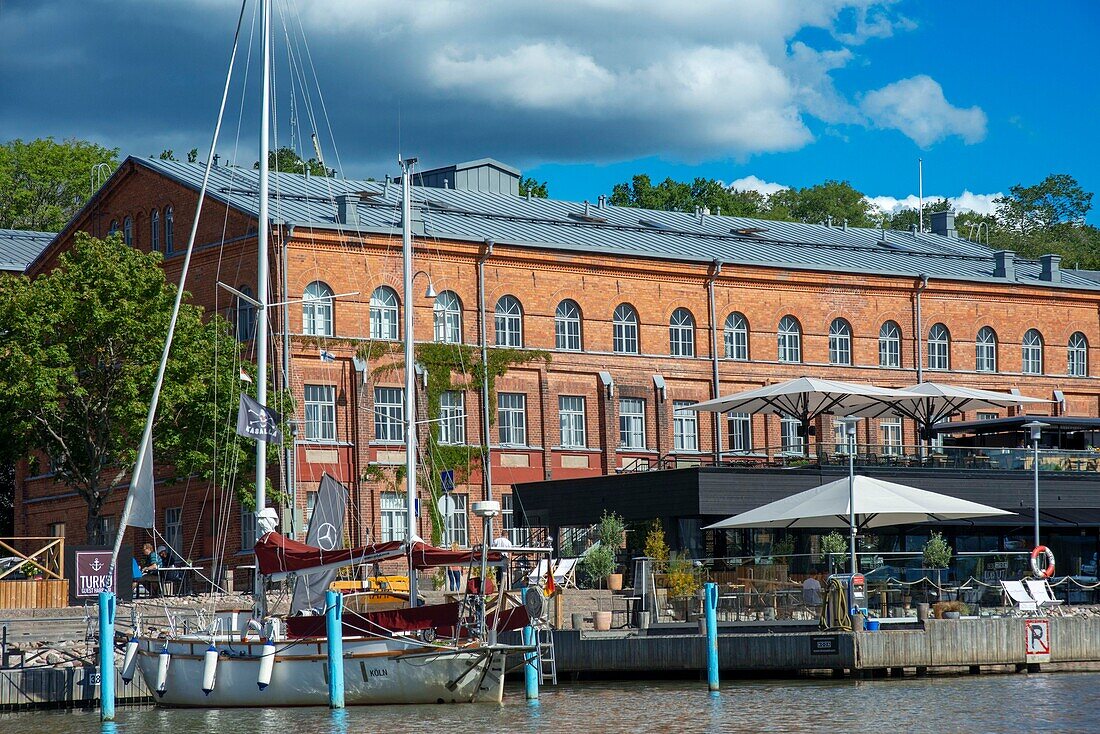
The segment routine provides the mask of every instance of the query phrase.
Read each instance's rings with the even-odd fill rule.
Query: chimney
[[[1062,256],[1054,254],[1046,254],[1039,257],[1041,268],[1040,279],[1046,281],[1054,283],[1061,282],[1060,261]]]
[[[602,210],[606,208],[606,195],[600,194],[598,198],[597,208]]]
[[[957,238],[958,234],[955,225],[955,215],[953,211],[931,212],[931,229],[932,233],[942,236],[952,238]]]
[[[361,197],[357,194],[341,194],[336,197],[337,203],[337,223],[355,227],[359,227],[358,204]]]
[[[1001,250],[994,253],[994,277],[1003,278],[1010,280],[1015,280],[1015,273],[1014,264],[1015,252],[1008,250]]]

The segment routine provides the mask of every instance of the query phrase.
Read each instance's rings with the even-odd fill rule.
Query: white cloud
[[[957,196],[946,197],[956,212],[967,211],[985,215],[992,214],[997,210],[994,200],[1004,195],[1000,192],[988,194],[978,194],[965,190]],[[879,211],[886,214],[893,214],[903,209],[917,210],[920,200],[916,194],[910,194],[901,198],[889,196],[870,196],[866,199]],[[929,194],[924,197],[925,203],[941,200],[945,196],[934,194]]]
[[[789,188],[790,187],[778,183],[765,181],[754,175],[750,175],[735,180],[728,185],[730,189],[740,191],[746,191],[750,190],[758,192],[765,195],[770,195],[778,191]]]
[[[955,107],[948,102],[939,83],[924,74],[898,81],[867,93],[859,106],[875,126],[883,128],[898,129],[923,148],[951,136],[960,136],[967,144],[981,141],[985,137],[987,119],[985,113],[977,106],[966,108]]]

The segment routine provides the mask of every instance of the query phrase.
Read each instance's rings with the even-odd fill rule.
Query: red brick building
[[[748,220],[704,212],[657,212],[596,204],[522,198],[508,191],[516,172],[492,161],[482,161],[453,175],[468,188],[450,188],[445,175],[424,175],[443,187],[414,186],[415,290],[411,297],[417,342],[468,345],[436,349],[456,364],[476,357],[484,323],[489,350],[508,347],[513,358],[491,394],[496,421],[490,431],[493,494],[508,510],[512,483],[600,475],[637,462],[667,458],[686,463],[786,447],[803,440],[778,416],[735,417],[717,426],[713,414],[676,413],[679,405],[805,374],[898,387],[928,379],[1053,399],[1051,411],[1088,417],[1100,414],[1092,354],[1100,342],[1100,285],[1049,256],[1039,261],[1019,260],[957,237],[950,215],[936,215],[931,234]],[[273,183],[272,293],[310,301],[272,310],[273,360],[278,370],[282,331],[289,333],[291,386],[297,407],[295,503],[303,513],[323,471],[347,483],[354,501],[349,530],[355,542],[403,534],[403,501],[389,473],[368,468],[403,465],[401,369],[379,370],[399,332],[402,314],[399,185],[280,174]],[[130,158],[30,268],[31,274],[47,271],[78,229],[100,236],[120,229],[133,247],[163,251],[169,279],[176,279],[197,201],[202,165]],[[215,166],[187,286],[197,304],[227,314],[245,341],[251,339],[252,316],[215,283],[255,292],[256,172]],[[248,547],[234,510],[209,487],[182,482],[158,491],[159,530],[182,541],[187,556],[210,555],[216,530],[229,524],[229,550]],[[48,475],[30,476],[20,475],[16,512],[17,534],[67,533],[71,541],[83,541],[83,503]],[[417,398],[419,419],[436,421],[439,444],[480,447],[484,440],[480,390],[459,388],[430,395],[426,373]],[[913,424],[864,420],[858,441],[890,448],[918,443]],[[463,509],[484,495],[478,471],[455,489]],[[478,542],[480,531],[469,518],[454,527],[458,542]],[[424,455],[433,472],[445,470],[452,450]],[[125,491],[120,487],[105,514],[118,516]],[[817,437],[831,443],[832,425],[817,425]],[[427,534],[427,512],[421,512],[421,534]]]

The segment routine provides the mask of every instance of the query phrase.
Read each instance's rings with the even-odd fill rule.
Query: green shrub
[[[586,554],[581,562],[581,567],[592,586],[601,586],[605,578],[614,572],[615,560],[613,550],[602,544],[592,547]]]
[[[932,531],[930,536],[923,548],[923,560],[925,568],[936,569],[945,569],[950,565],[952,556],[952,550],[940,532],[936,531]]]
[[[653,564],[655,572],[661,572],[667,567],[670,554],[670,549],[667,542],[663,526],[659,519],[654,519],[651,524],[645,539],[644,550],[644,556],[654,559]]]

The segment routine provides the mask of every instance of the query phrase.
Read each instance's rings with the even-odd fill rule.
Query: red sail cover
[[[345,610],[342,615],[342,636],[348,637],[383,634],[387,632],[411,632],[433,628],[440,637],[455,637],[455,628],[459,613],[459,602],[450,603],[364,613]],[[324,637],[326,633],[326,621],[324,615],[294,616],[286,618],[288,635],[292,638]],[[526,608],[521,606],[510,609],[503,613],[499,622],[495,613],[487,615],[487,625],[496,626],[499,632],[517,630],[531,623]],[[459,637],[468,637],[471,631],[461,627]]]
[[[266,575],[304,571],[332,564],[343,565],[360,562],[367,563],[401,558],[406,555],[406,545],[399,540],[348,549],[338,549],[327,551],[285,537],[274,531],[263,536],[255,545],[256,560],[261,574]],[[435,547],[421,541],[413,543],[412,566],[418,570],[450,565],[465,565],[480,560],[480,552],[467,550],[452,551]],[[488,555],[490,562],[498,562],[501,558],[500,552],[492,551]]]

